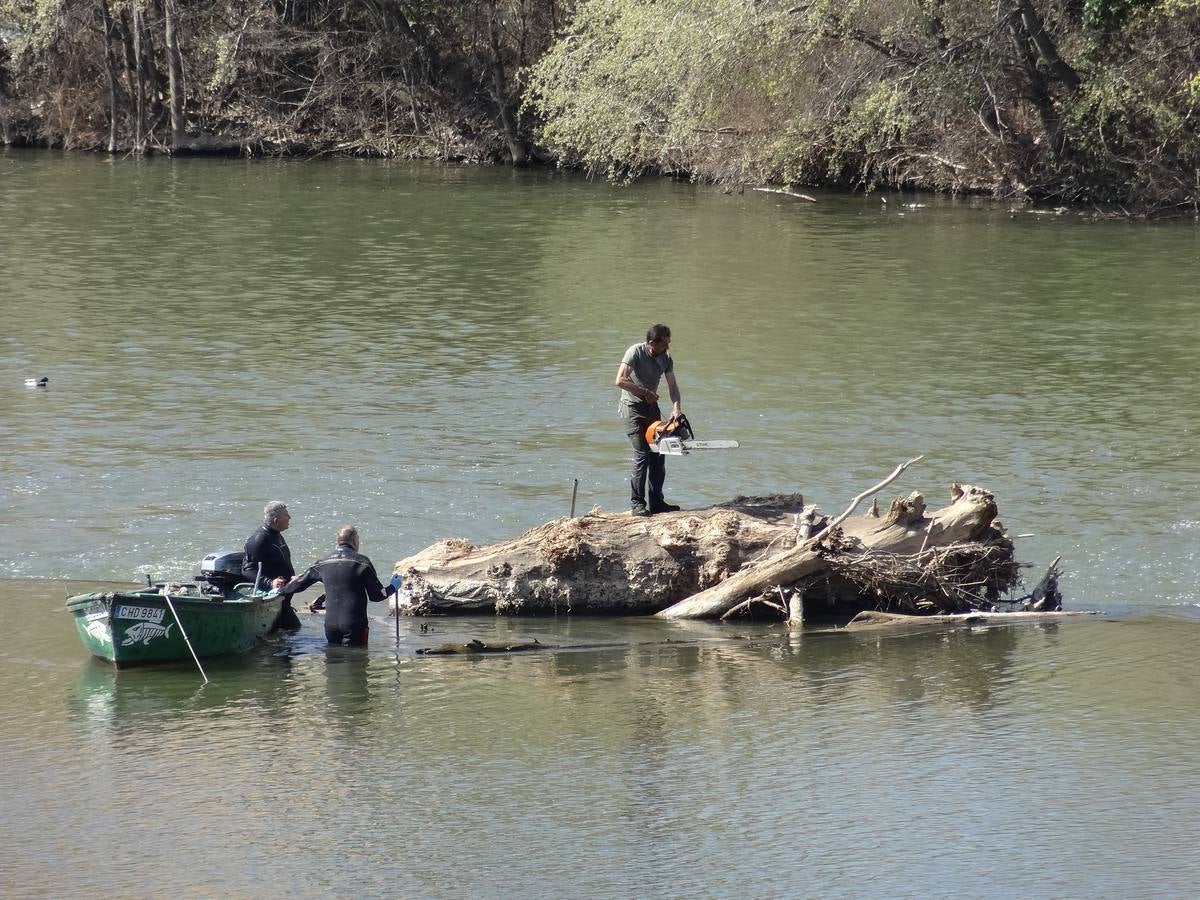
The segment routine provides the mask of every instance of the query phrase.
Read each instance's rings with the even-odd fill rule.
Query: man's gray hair
[[[337,544],[348,544],[358,541],[359,537],[357,530],[354,526],[345,526],[338,531],[336,539]]]
[[[288,511],[286,504],[280,501],[271,501],[265,507],[263,512],[264,524],[270,525],[273,520]]]

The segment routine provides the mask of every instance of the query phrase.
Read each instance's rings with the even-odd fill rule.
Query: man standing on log
[[[651,450],[644,434],[651,423],[662,418],[657,390],[661,378],[665,377],[672,402],[672,418],[681,415],[680,393],[673,370],[673,361],[669,351],[671,332],[665,324],[655,324],[648,329],[645,342],[632,345],[623,356],[614,384],[621,389],[619,411],[626,424],[626,434],[633,448],[633,465],[631,479],[631,511],[633,516],[647,516],[661,512],[677,511],[679,506],[665,503],[663,492],[665,477],[665,457]]]
[[[367,602],[381,602],[384,598],[384,591],[370,558],[358,552],[360,545],[358,532],[352,525],[339,530],[336,539],[336,550],[332,556],[313,565],[305,573],[290,580],[281,590],[288,595],[301,592],[320,580],[324,585],[326,601],[325,635],[329,644],[347,644],[353,647],[366,647],[368,639]]]

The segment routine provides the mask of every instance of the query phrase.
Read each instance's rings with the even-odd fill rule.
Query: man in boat
[[[625,432],[633,448],[633,464],[631,478],[631,511],[634,516],[647,516],[661,512],[677,511],[680,507],[665,502],[663,492],[665,477],[665,457],[651,450],[644,434],[651,423],[662,419],[658,391],[660,379],[665,377],[672,405],[672,417],[681,415],[681,400],[670,353],[671,331],[665,324],[655,324],[648,329],[645,342],[632,345],[623,356],[614,384],[621,389],[619,412],[625,423]]]
[[[295,575],[289,547],[281,534],[290,526],[290,514],[286,505],[280,501],[272,501],[264,507],[263,524],[245,541],[242,573],[244,578],[255,583],[256,589],[279,588]],[[291,605],[290,597],[285,597],[274,627],[297,629],[301,627],[298,617]]]
[[[359,552],[360,541],[357,529],[347,525],[338,531],[334,554],[310,567],[303,575],[292,578],[281,590],[289,596],[302,591],[319,581],[325,588],[325,633],[329,644],[346,644],[357,647],[366,647],[368,638],[367,603],[384,601],[384,591],[371,560]]]

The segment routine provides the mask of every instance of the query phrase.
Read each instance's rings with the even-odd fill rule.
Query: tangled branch
[[[878,611],[899,611],[919,614],[933,612],[990,611],[1002,593],[1014,586],[1019,580],[1019,566],[1012,557],[1011,548],[1002,544],[973,542],[928,549],[912,555],[902,555],[870,550],[855,555],[839,554],[829,557],[829,570],[854,587],[863,598],[875,597]]]

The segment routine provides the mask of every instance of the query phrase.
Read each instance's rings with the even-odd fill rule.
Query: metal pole
[[[393,590],[392,598],[393,602],[393,613],[395,617],[395,628],[396,646],[399,647],[400,638],[399,617],[399,591],[402,585],[402,578],[399,574],[394,572],[392,577],[389,583],[389,587]]]
[[[206,684],[210,682],[188,637],[169,595],[165,593],[163,595],[170,610],[190,652]]]
[[[573,487],[570,511],[570,517],[575,517],[576,500],[579,481],[578,478],[573,478]]]

